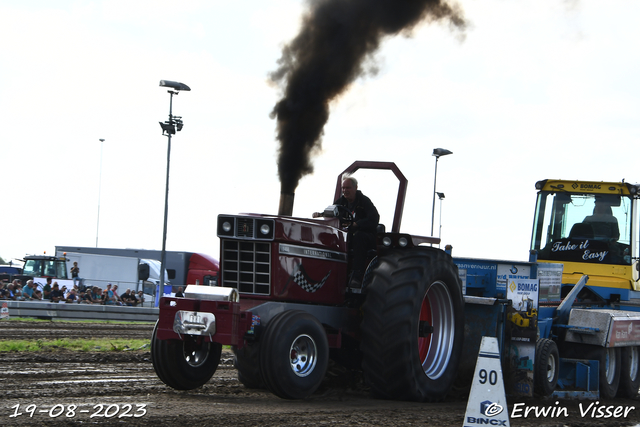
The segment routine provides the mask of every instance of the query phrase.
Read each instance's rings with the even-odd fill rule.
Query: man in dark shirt
[[[64,299],[64,295],[62,291],[59,288],[58,282],[54,282],[50,295],[51,298],[50,298],[52,302],[58,302],[62,299]]]
[[[51,285],[52,280],[49,276],[47,279],[46,277],[46,283],[43,288],[43,298],[46,300],[51,300],[52,283]]]
[[[123,304],[123,305],[130,306],[134,306],[137,304],[136,303],[135,299],[132,299],[131,289],[127,289],[124,294],[121,295],[121,300]]]
[[[353,251],[353,257],[351,261],[351,266],[352,272],[349,287],[361,288],[362,280],[367,264],[367,252],[376,247],[376,229],[380,218],[377,209],[368,197],[358,190],[358,184],[356,179],[351,176],[345,176],[342,181],[342,196],[333,204],[343,206],[351,213],[353,220],[349,228],[350,247]]]
[[[73,281],[74,287],[79,281],[79,289],[84,292],[85,288],[85,287],[83,283],[84,278],[83,280],[79,275],[79,267],[77,262],[74,262],[72,268],[70,269]]]

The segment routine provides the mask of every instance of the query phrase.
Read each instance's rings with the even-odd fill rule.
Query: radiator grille
[[[236,288],[240,293],[244,293],[266,295],[270,295],[270,279],[271,275],[270,262],[271,257],[270,251],[271,247],[270,243],[264,242],[229,240],[222,240],[222,286]]]

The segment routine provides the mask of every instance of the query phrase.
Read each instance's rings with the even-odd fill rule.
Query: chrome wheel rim
[[[436,281],[429,288],[423,300],[420,315],[420,322],[433,328],[430,334],[425,333],[421,335],[418,331],[418,346],[420,359],[424,373],[431,379],[436,379],[442,376],[449,364],[456,331],[455,327],[454,306],[451,295],[445,283],[441,281]]]
[[[199,345],[194,339],[183,342],[183,354],[185,362],[189,365],[193,367],[198,367],[204,364],[208,356],[209,356],[210,344],[202,341]]]
[[[304,334],[297,337],[292,344],[290,348],[290,365],[293,372],[300,377],[307,377],[314,369],[317,362],[317,349],[315,341],[308,335]]]

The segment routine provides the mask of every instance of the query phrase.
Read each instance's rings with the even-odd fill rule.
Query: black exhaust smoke
[[[366,74],[375,74],[374,54],[383,38],[401,33],[408,34],[419,23],[425,20],[429,22],[448,20],[452,29],[464,31],[466,23],[459,7],[440,0],[314,0],[309,2],[309,11],[304,15],[301,32],[284,49],[278,62],[279,68],[270,75],[270,79],[282,88],[283,96],[274,107],[270,117],[277,119],[277,138],[280,144],[278,155],[278,169],[282,193],[292,195],[302,177],[313,172],[312,157],[321,150],[323,128],[329,117],[329,103],[345,90],[357,78]]]

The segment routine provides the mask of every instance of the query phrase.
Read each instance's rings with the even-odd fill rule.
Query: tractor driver
[[[598,240],[617,241],[620,236],[618,220],[616,218],[612,213],[611,204],[606,201],[596,199],[593,212],[593,215],[587,216],[583,221],[583,223],[591,223],[594,233],[594,239]]]
[[[368,197],[358,190],[358,184],[355,178],[347,175],[342,178],[342,196],[333,204],[344,206],[351,213],[353,220],[349,228],[350,247],[353,251],[352,268],[352,272],[349,287],[360,288],[366,267],[367,259],[367,252],[376,247],[376,229],[380,218],[377,209]],[[316,217],[320,214],[314,213],[313,216]]]

